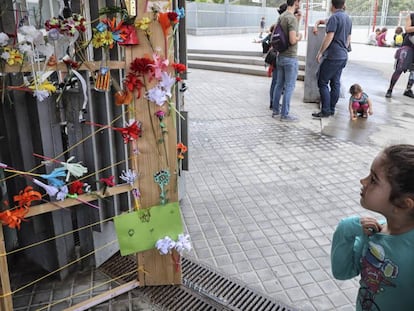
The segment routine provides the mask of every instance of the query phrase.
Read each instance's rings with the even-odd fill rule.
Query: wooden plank
[[[8,311],[13,310],[13,303],[12,299],[10,282],[8,269],[7,256],[5,255],[0,255],[0,279],[1,283],[0,294],[1,296],[6,295],[0,299],[0,311]],[[3,226],[0,226],[0,254],[5,254],[6,254],[6,250],[3,232]]]
[[[136,280],[134,280],[110,290],[97,296],[91,298],[73,306],[68,308],[64,309],[64,311],[81,311],[86,310],[101,303],[118,296],[135,288],[139,286],[139,282]]]
[[[29,64],[25,64],[22,66],[13,65],[15,66],[10,66],[6,64],[4,72],[8,73],[27,72],[32,72],[32,66]],[[86,61],[76,70],[81,71],[85,70],[93,72],[99,70],[101,66],[101,61]],[[68,72],[67,64],[60,62],[53,66],[46,66],[46,71],[55,71]],[[107,64],[110,69],[125,69],[125,61],[108,61]],[[44,62],[40,62],[40,68],[44,68]]]
[[[131,186],[128,184],[123,184],[121,185],[107,188],[105,195],[102,194],[102,192],[96,192],[96,194],[88,194],[78,195],[78,200],[74,199],[68,198],[63,201],[59,201],[41,204],[34,206],[30,207],[30,209],[25,218],[31,217],[45,213],[50,212],[64,208],[66,208],[82,204],[81,200],[82,201],[88,202],[92,201],[97,200],[97,195],[104,197],[108,197],[127,192],[131,190]]]
[[[159,121],[155,116],[155,112],[160,109],[168,113],[169,109],[166,102],[161,108],[142,96],[134,104],[134,118],[142,123],[142,127],[145,131],[137,143],[140,154],[131,160],[131,164],[140,174],[138,181],[140,191],[142,195],[141,204],[144,209],[160,204],[160,187],[154,181],[154,174],[162,170],[168,169],[170,173],[170,182],[166,187],[169,202],[178,202],[177,177],[177,167],[176,146],[177,142],[174,113],[171,109],[169,116],[165,117],[163,121],[166,125],[168,133],[163,135],[159,125]],[[137,254],[138,268],[138,276],[141,286],[152,285],[164,285],[181,284],[181,269],[175,264],[170,255],[164,256],[159,254],[158,250],[154,249]],[[137,57],[151,57],[152,53],[157,53],[164,58],[168,58],[171,64],[174,60],[174,51],[172,50],[166,53],[165,48],[164,34],[159,23],[155,19],[150,26],[150,43],[143,32],[139,30],[137,32],[140,43],[139,45],[126,48],[126,63],[128,69],[130,63]],[[138,4],[138,15],[137,19],[141,19],[145,16],[151,18],[152,12],[145,12],[145,2],[141,0]],[[150,83],[146,81],[146,90],[150,89],[156,85],[155,79]],[[158,141],[164,139],[163,144]],[[171,46],[168,42],[167,47]]]

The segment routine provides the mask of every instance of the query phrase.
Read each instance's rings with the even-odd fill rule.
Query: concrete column
[[[303,101],[306,103],[319,103],[320,99],[319,90],[317,84],[317,76],[316,76],[319,66],[316,60],[316,56],[318,52],[322,42],[325,35],[325,25],[318,26],[318,31],[317,35],[313,34],[313,26],[308,26],[308,34],[307,47],[305,68],[304,91],[304,97]]]

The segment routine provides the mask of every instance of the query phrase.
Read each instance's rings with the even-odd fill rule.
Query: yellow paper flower
[[[42,82],[42,83],[37,86],[37,90],[44,91],[46,91],[50,93],[56,92],[56,87],[48,80],[46,80]],[[36,90],[36,87],[33,82],[33,84],[29,86],[30,89],[35,90]]]
[[[4,51],[9,54],[9,57],[7,59],[7,64],[11,66],[19,64],[23,64],[23,56],[18,50],[11,48],[5,48]]]
[[[144,30],[142,31],[148,32],[151,21],[151,19],[147,17],[143,17],[142,19],[137,21],[135,24],[135,26],[139,29]]]

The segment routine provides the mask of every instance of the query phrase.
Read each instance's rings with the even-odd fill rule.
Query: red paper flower
[[[153,65],[154,63],[152,60],[146,57],[142,57],[144,58],[135,58],[130,65],[130,70],[136,74],[140,75],[151,74],[152,74],[153,70],[153,67],[149,65]]]
[[[121,133],[125,144],[129,142],[130,141],[138,139],[141,133],[141,123],[139,123],[136,121],[135,121],[128,126],[124,128],[112,128],[115,130]]]
[[[110,187],[115,186],[114,179],[115,175],[114,177],[113,175],[107,178],[100,178],[99,182],[105,183],[103,184],[107,187]]]
[[[186,72],[187,68],[184,64],[178,63],[173,63],[172,66],[176,72],[177,73],[179,74],[182,73]]]
[[[84,183],[78,180],[72,182],[69,187],[69,194],[79,194],[79,195],[84,193],[83,189]]]

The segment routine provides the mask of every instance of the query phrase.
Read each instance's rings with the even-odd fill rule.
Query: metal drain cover
[[[182,257],[182,273],[183,285],[155,286],[148,286],[135,289],[132,291],[138,291],[145,295],[151,302],[165,310],[201,310],[212,311],[216,310],[263,311],[295,311],[295,310],[280,303],[276,302],[269,297],[255,292],[239,281],[231,279],[202,264],[196,263],[188,258]],[[137,265],[135,256],[122,256],[118,252],[99,268],[99,269],[113,278],[135,269]],[[137,278],[137,272],[121,280],[127,282]]]

